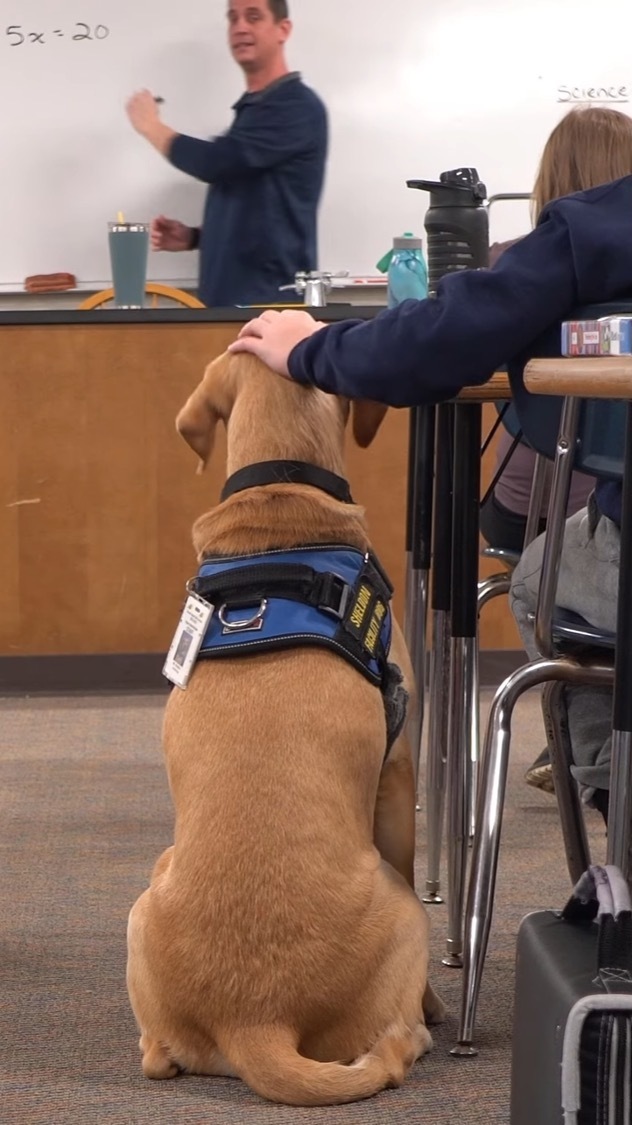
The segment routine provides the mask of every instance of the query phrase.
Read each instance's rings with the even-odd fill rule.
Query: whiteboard
[[[330,115],[330,150],[319,224],[320,268],[370,276],[394,236],[408,230],[422,235],[427,196],[406,188],[407,178],[435,178],[447,168],[475,165],[490,194],[530,191],[541,149],[551,128],[573,102],[602,101],[629,112],[632,87],[632,3],[628,0],[605,0],[597,11],[589,0],[320,0],[290,0],[294,30],[287,47],[288,62],[322,96]],[[222,132],[232,119],[231,106],[244,90],[242,76],[226,48],[226,0],[61,0],[2,0],[0,28],[0,213],[4,218],[0,255],[0,286],[19,289],[26,274],[69,270],[87,287],[109,283],[106,224],[120,209],[129,220],[144,221],[161,212],[195,225],[201,217],[205,186],[175,170],[131,128],[122,108],[129,93],[145,85],[164,98],[163,118],[178,131],[204,137]],[[529,228],[528,206],[510,202],[491,207],[491,241],[518,236]],[[181,283],[197,277],[197,255],[150,254],[149,277]]]

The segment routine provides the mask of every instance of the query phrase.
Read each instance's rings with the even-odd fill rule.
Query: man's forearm
[[[177,135],[176,131],[158,120],[144,131],[144,136],[154,148],[164,156],[168,157],[172,142]]]

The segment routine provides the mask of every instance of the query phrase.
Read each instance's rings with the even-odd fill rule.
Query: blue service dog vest
[[[204,561],[190,588],[215,607],[200,649],[199,658],[234,656],[285,648],[312,645],[330,648],[349,661],[376,686],[382,685],[391,639],[390,583],[372,555],[349,546],[327,546],[297,547],[289,551],[277,550],[246,556],[211,558]]]
[[[255,555],[207,558],[188,587],[215,607],[197,658],[220,658],[311,645],[328,647],[346,659],[382,692],[387,730],[386,755],[400,733],[405,722],[408,697],[399,667],[388,661],[392,629],[390,602],[392,587],[374,555],[347,546],[330,545],[298,547],[289,551],[273,550]]]

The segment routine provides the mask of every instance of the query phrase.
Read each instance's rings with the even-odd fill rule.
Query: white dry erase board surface
[[[436,179],[442,170],[475,165],[490,194],[530,191],[542,145],[554,124],[573,102],[601,102],[632,111],[632,2],[624,0],[534,0],[290,0],[294,31],[288,46],[288,61],[327,102],[332,140],[320,214],[320,267],[370,275],[394,236],[408,229],[422,234],[426,195],[406,189],[406,178]],[[0,212],[4,218],[0,254],[0,287],[19,290],[27,274],[66,270],[75,273],[81,285],[108,284],[106,223],[122,210],[128,220],[147,220],[161,212],[193,224],[200,218],[206,187],[176,171],[130,128],[122,108],[128,94],[144,85],[165,99],[163,118],[177,130],[202,137],[216,135],[230,124],[231,106],[243,90],[242,75],[230,57],[226,43],[226,0],[39,0],[2,0],[0,7]],[[522,203],[497,204],[490,209],[491,241],[518,236],[529,227],[528,205]],[[196,255],[150,254],[149,277],[179,282],[196,277]]]

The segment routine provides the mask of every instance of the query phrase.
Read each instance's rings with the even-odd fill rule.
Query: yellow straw
[[[124,219],[124,215],[122,211],[118,211],[117,216],[117,220],[119,224],[123,224],[125,220]]]

